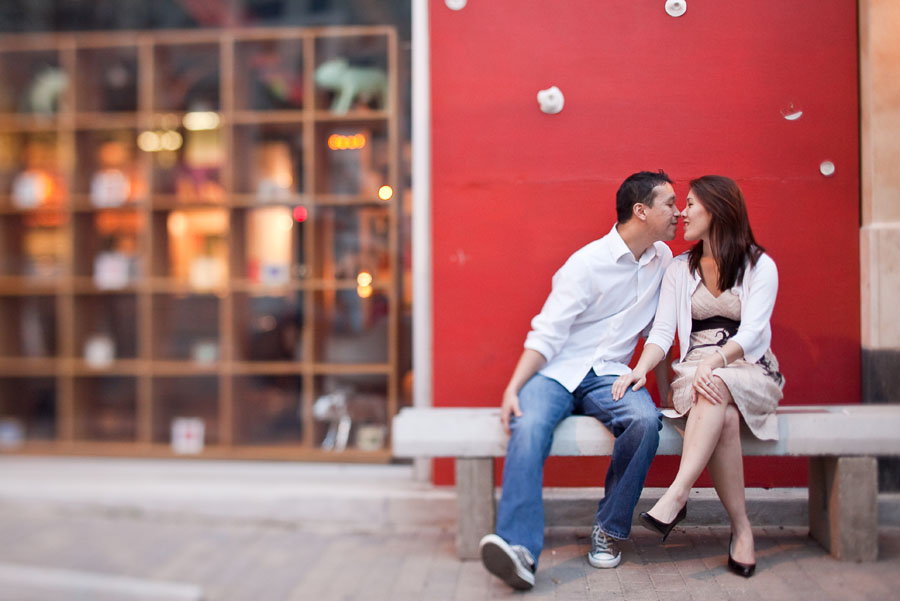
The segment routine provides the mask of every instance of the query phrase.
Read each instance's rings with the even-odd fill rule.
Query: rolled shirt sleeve
[[[572,324],[578,315],[582,313],[591,301],[593,294],[591,273],[582,256],[575,254],[554,274],[552,281],[552,289],[540,313],[532,319],[531,329],[526,338],[524,347],[541,353],[548,362],[560,352],[569,335]]]

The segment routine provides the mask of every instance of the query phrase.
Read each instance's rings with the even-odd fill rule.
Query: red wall
[[[668,17],[662,0],[536,2],[531,0],[472,0],[462,11],[450,11],[441,0],[430,2],[431,27],[433,142],[434,405],[439,406],[496,406],[521,349],[530,321],[549,292],[551,275],[574,250],[607,232],[615,219],[614,196],[619,183],[634,170],[664,168],[674,179],[682,207],[688,179],[711,172],[731,176],[743,187],[756,237],[778,263],[781,284],[773,321],[773,346],[787,380],[784,404],[850,403],[859,401],[859,206],[856,5],[855,0],[760,0],[753,3],[691,0],[684,17]],[[747,459],[748,486],[802,485],[807,477],[803,460]],[[602,481],[606,460],[551,459],[545,480],[548,485],[596,485]],[[565,109],[558,115],[543,115],[536,102],[537,90],[556,84],[565,94]],[[668,485],[678,458],[659,458],[651,469],[648,486]],[[452,461],[438,461],[435,470],[437,483],[452,482]],[[785,121],[780,111],[793,100],[804,112],[798,121]],[[819,174],[820,161],[833,160],[837,170],[830,179]],[[679,231],[675,253],[686,248]]]

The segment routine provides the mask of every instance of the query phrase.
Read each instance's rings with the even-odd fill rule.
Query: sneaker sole
[[[598,560],[593,558],[589,552],[587,558],[590,565],[595,568],[599,568],[603,569],[608,568],[613,568],[617,566],[621,561],[622,556],[621,551],[617,556],[611,559],[603,560]]]
[[[488,571],[502,580],[511,587],[517,590],[530,590],[534,585],[534,574],[526,569],[523,572],[515,558],[514,553],[506,542],[498,536],[490,535],[482,539],[480,547],[482,562]]]

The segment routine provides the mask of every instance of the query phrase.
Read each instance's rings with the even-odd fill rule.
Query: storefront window
[[[225,2],[74,0],[58,1],[9,0],[0,11],[0,249],[0,377],[4,382],[0,405],[0,451],[36,444],[121,453],[132,442],[134,450],[224,456],[319,458],[342,452],[345,458],[388,459],[389,418],[408,402],[402,383],[410,378],[409,224],[410,220],[410,2],[250,0]]]

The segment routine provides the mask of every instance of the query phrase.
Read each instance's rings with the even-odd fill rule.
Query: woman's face
[[[711,215],[700,202],[697,198],[692,188],[687,195],[686,206],[682,213],[684,228],[684,239],[688,241],[693,241],[708,237],[712,218]]]

